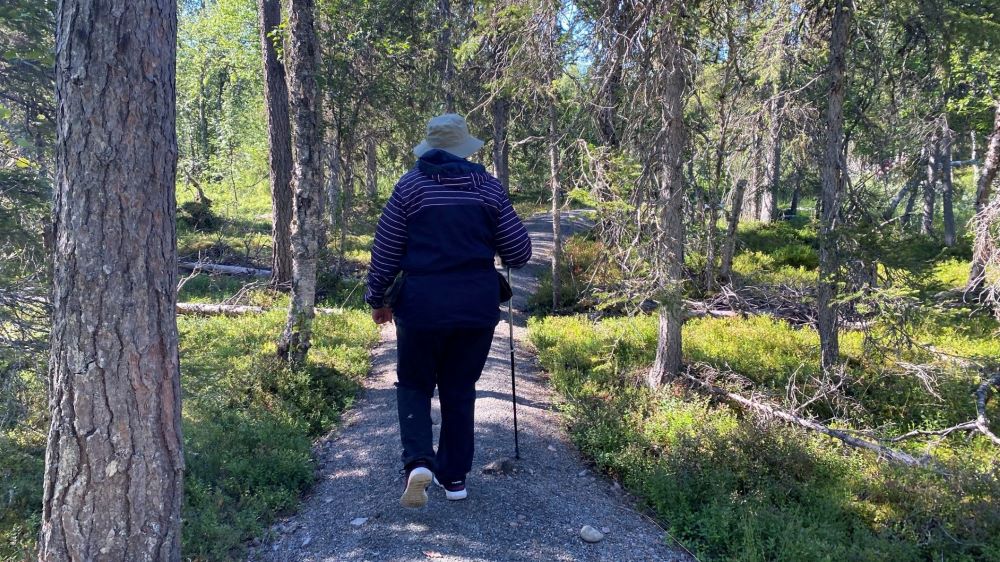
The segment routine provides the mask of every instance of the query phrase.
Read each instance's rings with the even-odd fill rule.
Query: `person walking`
[[[498,253],[504,266],[518,269],[528,263],[533,249],[527,231],[514,210],[504,186],[481,165],[466,160],[483,146],[484,142],[470,135],[465,119],[458,114],[444,114],[429,120],[425,139],[412,150],[418,159],[415,168],[403,175],[394,188],[377,224],[365,300],[372,308],[372,319],[379,324],[395,321],[397,337],[397,400],[405,488],[399,503],[405,507],[422,507],[429,501],[426,490],[432,481],[444,488],[449,501],[467,498],[466,477],[472,466],[474,450],[474,426],[475,386],[485,365],[499,318],[501,277],[494,267],[494,256]],[[440,436],[436,453],[432,442],[431,399],[437,386],[441,409]]]

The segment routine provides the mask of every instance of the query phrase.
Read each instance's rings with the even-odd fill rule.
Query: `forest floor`
[[[639,510],[634,501],[617,483],[592,470],[572,445],[554,407],[555,398],[527,341],[525,309],[552,252],[551,215],[537,215],[525,221],[534,242],[534,255],[530,265],[513,273],[518,407],[521,459],[513,463],[513,474],[487,474],[482,471],[490,462],[514,456],[507,321],[499,323],[493,347],[478,388],[476,423],[477,448],[467,501],[448,502],[439,488],[429,489],[430,500],[426,508],[415,510],[401,508],[400,448],[395,403],[395,329],[390,325],[382,330],[382,340],[373,353],[373,366],[360,399],[338,427],[317,448],[318,482],[297,513],[273,526],[269,538],[250,553],[251,560],[488,560],[691,560],[681,548],[669,545],[666,532]],[[583,229],[587,225],[577,212],[563,215],[564,232]],[[579,532],[587,524],[605,533],[603,542],[584,543]],[[441,419],[435,397],[433,418]]]

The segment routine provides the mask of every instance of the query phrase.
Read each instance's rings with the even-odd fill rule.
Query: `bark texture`
[[[510,146],[508,138],[509,106],[509,100],[503,97],[497,97],[493,103],[493,162],[494,174],[504,187],[509,190],[509,183],[510,173],[509,164]]]
[[[658,101],[661,107],[661,128],[655,153],[659,157],[657,178],[658,182],[658,224],[659,298],[658,343],[655,360],[647,376],[647,385],[653,388],[660,386],[665,376],[678,374],[681,367],[681,330],[683,318],[683,301],[682,297],[684,226],[683,220],[684,194],[683,164],[687,133],[683,119],[683,98],[686,85],[685,62],[669,9],[673,6],[663,6],[663,18],[657,31],[656,61]]]
[[[843,119],[843,108],[846,90],[845,80],[846,62],[846,51],[851,14],[851,4],[846,0],[837,0],[831,31],[830,47],[829,80],[825,129],[826,135],[821,164],[821,206],[819,248],[819,277],[817,295],[818,318],[817,322],[821,345],[821,364],[824,369],[832,369],[839,361],[838,315],[836,279],[838,275],[839,261],[836,233],[846,170],[841,166],[844,142]]]
[[[175,126],[176,3],[166,0],[119,0],[97,3],[84,0],[61,0],[56,13],[57,168],[53,206],[55,250],[49,393],[51,420],[47,446],[39,559],[47,561],[82,560],[175,561],[180,559],[180,515],[183,471],[177,329],[175,320],[176,288],[175,178],[177,153]]]
[[[295,366],[303,365],[311,343],[311,332],[314,315],[318,257],[323,235],[323,188],[319,97],[316,75],[318,64],[318,49],[314,25],[314,0],[292,0],[290,6],[289,92],[292,117],[292,138],[294,150],[293,186],[294,190],[294,219],[292,227],[293,275],[291,300],[286,325],[278,343],[278,354]]]
[[[263,56],[264,88],[269,147],[269,169],[272,209],[272,281],[275,285],[288,286],[292,281],[291,225],[293,209],[291,180],[292,170],[292,154],[289,115],[289,102],[285,66],[278,57],[273,34],[281,22],[281,0],[258,0],[261,49]]]

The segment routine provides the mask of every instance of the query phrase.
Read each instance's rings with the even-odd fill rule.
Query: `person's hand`
[[[372,318],[375,323],[379,325],[392,321],[392,312],[391,308],[387,307],[372,309]]]

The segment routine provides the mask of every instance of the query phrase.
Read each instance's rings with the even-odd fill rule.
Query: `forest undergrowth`
[[[863,330],[844,330],[841,335],[842,373],[826,377],[819,365],[819,338],[816,329],[795,316],[741,310],[687,319],[683,329],[683,354],[688,374],[723,389],[928,460],[927,467],[900,466],[829,437],[738,406],[679,376],[654,392],[641,384],[657,352],[657,318],[633,304],[631,314],[619,303],[601,307],[610,286],[622,281],[593,234],[567,240],[562,292],[566,314],[550,315],[551,280],[548,276],[533,299],[536,315],[529,323],[530,338],[563,401],[561,407],[574,442],[592,462],[639,496],[674,536],[705,560],[1000,560],[1000,463],[995,445],[982,435],[962,431],[891,442],[891,438],[916,430],[940,430],[976,418],[975,393],[985,374],[998,370],[998,323],[988,312],[950,300],[946,306],[936,302],[964,284],[969,260],[960,250],[944,251],[930,240],[913,240],[904,290],[917,303],[905,318],[870,313]],[[764,290],[771,287],[809,287],[815,284],[815,234],[808,219],[789,222],[741,224],[734,285]],[[688,286],[689,305],[720,301]],[[993,399],[985,410],[990,420],[1000,419],[1000,401]],[[688,255],[689,269],[697,271],[703,257]],[[811,307],[810,294],[802,289],[803,309]]]
[[[250,540],[261,536],[276,516],[293,510],[314,479],[313,442],[332,428],[359,391],[370,364],[369,350],[377,343],[378,333],[362,300],[363,282],[348,277],[338,280],[328,273],[320,278],[318,306],[335,310],[316,318],[312,346],[305,369],[293,371],[275,356],[275,338],[284,326],[288,295],[268,288],[265,280],[200,273],[185,280],[177,298],[181,302],[244,304],[264,307],[269,313],[238,316],[179,316],[183,433],[186,464],[182,532],[183,554],[187,560],[227,560],[239,558]],[[0,518],[0,560],[35,560],[40,519],[46,433],[48,426],[43,363],[23,364],[16,393],[2,394],[19,410],[0,429],[0,471],[4,509]],[[204,186],[205,195],[213,202],[201,208],[200,224],[182,209],[178,219],[179,256],[197,261],[266,268],[270,261],[269,220],[264,205],[269,205],[266,183],[248,181],[236,190],[226,183]],[[366,234],[348,237],[346,268],[354,271],[363,267],[363,252],[351,250],[365,246]],[[179,190],[179,208],[191,210],[194,191]],[[359,209],[356,227],[361,232],[372,227],[366,209]],[[335,255],[337,240],[330,242],[329,255]]]

